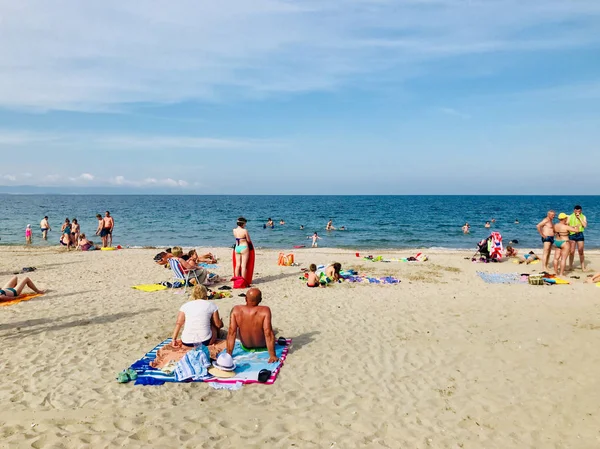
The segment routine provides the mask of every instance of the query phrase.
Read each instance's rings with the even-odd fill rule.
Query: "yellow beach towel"
[[[131,288],[146,292],[153,292],[157,291],[166,290],[167,288],[166,286],[158,284],[144,284],[140,285],[136,285]]]
[[[42,296],[42,294],[32,293],[34,294],[29,294],[21,295],[12,299],[8,300],[4,300],[0,301],[0,306],[7,306],[15,304],[20,302],[29,300],[39,296]]]
[[[600,282],[597,282],[596,285],[598,287],[600,287]]]

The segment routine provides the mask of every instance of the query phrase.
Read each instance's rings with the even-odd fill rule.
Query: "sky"
[[[36,186],[41,191],[86,192],[91,191],[190,194],[600,194],[600,2],[596,0],[295,0],[150,1],[0,0],[0,190]]]

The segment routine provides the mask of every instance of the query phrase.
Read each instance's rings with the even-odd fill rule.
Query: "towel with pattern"
[[[270,378],[264,383],[270,385],[274,383],[287,356],[292,340],[288,339],[285,346],[279,345],[275,346],[277,356],[280,361],[273,363],[268,363],[269,356],[267,351],[259,352],[247,352],[241,347],[240,342],[236,341],[232,356],[236,365],[235,376],[230,378],[217,378],[210,375],[203,377],[199,374],[203,372],[201,367],[192,368],[198,381],[228,384],[235,384],[239,382],[246,384],[258,382],[258,373],[265,368],[271,372]],[[175,373],[166,373],[160,369],[154,368],[150,365],[156,358],[159,350],[172,342],[170,338],[162,342],[149,352],[141,359],[132,364],[130,368],[136,371],[138,375],[135,385],[161,385],[167,382],[178,382]],[[201,364],[203,360],[198,359],[191,362]],[[185,376],[183,367],[180,375]],[[189,351],[186,355],[195,351]]]
[[[527,283],[526,275],[525,277],[520,274],[516,273],[496,273],[476,272],[479,276],[485,283],[492,284],[516,284]]]

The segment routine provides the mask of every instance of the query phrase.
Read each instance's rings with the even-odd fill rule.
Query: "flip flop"
[[[580,279],[580,276],[570,276],[570,278],[576,279]]]
[[[219,287],[218,290],[229,290],[233,289],[229,286],[226,285]]]
[[[116,378],[119,383],[127,383],[131,380],[127,372],[125,371],[123,371],[118,374],[117,378]]]
[[[130,380],[136,380],[138,376],[136,371],[132,369],[128,369],[125,371],[128,376]]]
[[[237,296],[241,297],[246,297],[246,294],[244,293],[242,293]]]

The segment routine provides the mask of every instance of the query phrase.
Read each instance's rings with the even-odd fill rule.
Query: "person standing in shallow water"
[[[49,224],[48,216],[46,216],[41,220],[40,224],[40,228],[42,233],[42,238],[47,241],[47,234],[51,229],[50,225]]]

